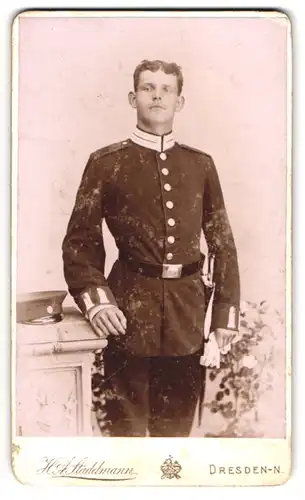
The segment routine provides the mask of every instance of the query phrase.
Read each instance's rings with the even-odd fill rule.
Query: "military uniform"
[[[105,370],[117,388],[128,411],[121,407],[111,410],[115,416],[114,433],[121,435],[137,435],[136,427],[144,429],[154,412],[154,426],[164,408],[160,407],[160,397],[167,405],[167,412],[160,426],[169,433],[171,424],[175,435],[188,435],[199,389],[199,357],[202,347],[205,312],[205,290],[200,271],[200,236],[203,229],[210,253],[215,256],[214,276],[215,286],[211,325],[211,330],[222,328],[237,330],[240,297],[238,263],[234,240],[228,219],[217,173],[212,158],[207,154],[176,142],[172,133],[162,136],[151,135],[137,128],[128,140],[101,149],[90,155],[81,181],[63,245],[64,274],[71,294],[86,317],[90,317],[90,312],[106,304],[116,304],[124,313],[127,320],[127,334],[109,338],[109,345],[105,354]],[[105,253],[102,231],[104,217],[119,250],[119,256],[106,280],[104,273]],[[185,429],[174,429],[170,398],[173,408],[188,406],[181,418],[187,421]],[[149,380],[156,379],[156,373],[162,374],[158,388],[158,409],[154,410]],[[121,387],[128,382],[141,377],[145,371],[145,381],[138,387]],[[171,373],[175,373],[175,378],[166,386]],[[139,393],[145,395],[145,401],[139,401]],[[118,423],[126,420],[125,427]],[[136,409],[129,413],[131,405]]]

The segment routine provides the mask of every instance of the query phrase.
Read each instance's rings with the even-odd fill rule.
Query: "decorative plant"
[[[103,350],[97,350],[94,354],[94,360],[92,368],[92,398],[93,410],[95,414],[97,422],[102,434],[105,436],[109,435],[107,424],[105,408],[106,398],[112,398],[108,387],[107,386],[107,381],[105,381],[104,373]]]
[[[226,426],[216,437],[259,437],[264,435],[264,430],[258,425],[259,415],[259,405],[262,395],[274,388],[274,376],[276,369],[275,348],[277,336],[283,328],[283,321],[278,311],[272,310],[265,300],[259,304],[244,301],[241,305],[239,334],[236,338],[229,352],[221,357],[220,368],[208,369],[207,382],[218,382],[218,389],[213,400],[205,403],[204,406],[208,408],[212,414],[220,413],[226,422]],[[206,433],[205,437],[215,437],[215,434]]]

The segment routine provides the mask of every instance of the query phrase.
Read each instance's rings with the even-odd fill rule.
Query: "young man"
[[[201,369],[199,360],[202,353],[203,335],[206,308],[205,288],[201,278],[200,239],[202,229],[210,251],[215,257],[214,279],[215,287],[211,326],[220,349],[229,345],[237,331],[239,310],[239,277],[236,250],[216,170],[212,158],[207,154],[176,142],[172,131],[175,113],[182,110],[184,102],[182,94],[183,79],[180,66],[162,61],[143,61],[134,71],[134,91],[129,93],[129,103],[137,112],[137,125],[130,138],[120,143],[105,147],[91,154],[83,175],[63,245],[64,274],[71,294],[97,334],[108,337],[108,345],[104,355],[106,388],[111,390],[112,397],[105,403],[110,435],[119,436],[188,436],[191,430],[201,385]],[[106,281],[104,273],[105,253],[102,232],[103,217],[116,242],[120,254]]]

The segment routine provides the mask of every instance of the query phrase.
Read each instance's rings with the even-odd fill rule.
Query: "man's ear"
[[[128,95],[128,100],[130,105],[134,108],[138,107],[137,106],[136,101],[136,96],[134,92],[130,91]]]
[[[184,96],[180,95],[177,99],[175,111],[178,112],[182,110],[184,106],[185,100]]]

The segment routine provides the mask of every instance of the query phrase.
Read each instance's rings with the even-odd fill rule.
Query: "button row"
[[[166,206],[168,209],[172,209],[174,207],[174,203],[172,201],[168,200],[167,202],[166,200]],[[174,227],[176,223],[174,219],[173,218],[169,218],[167,222],[170,227]],[[171,235],[167,237],[167,240],[169,244],[173,244],[175,241],[175,237]],[[172,190],[172,186],[168,183],[165,183],[164,186],[165,191],[169,192]],[[162,168],[161,171],[164,176],[168,176],[170,171],[166,168]],[[166,254],[166,259],[169,261],[173,259],[173,253],[170,252]],[[161,153],[160,154],[160,159],[164,161],[165,160],[167,159],[167,155],[163,152]]]

